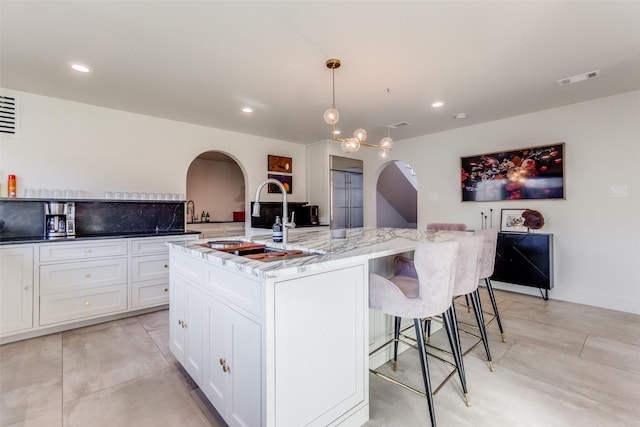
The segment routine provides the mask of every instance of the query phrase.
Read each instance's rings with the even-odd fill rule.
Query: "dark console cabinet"
[[[499,232],[496,253],[496,260],[494,272],[491,278],[493,280],[538,288],[545,291],[543,298],[548,299],[548,291],[554,287],[553,274],[553,234],[507,233]]]

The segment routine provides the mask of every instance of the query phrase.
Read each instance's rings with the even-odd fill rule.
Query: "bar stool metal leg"
[[[430,417],[432,427],[436,427],[435,408],[434,409],[432,390],[429,375],[426,348],[423,336],[423,329],[421,319],[414,319],[414,323],[418,349],[422,371],[425,390]]]
[[[501,336],[502,342],[506,342],[506,340],[504,332],[499,313],[498,309],[493,290],[490,279],[487,277],[485,280],[486,285],[493,308],[494,315],[495,315]]]
[[[485,325],[482,312],[482,308],[479,295],[478,288],[475,291],[471,293],[471,299],[476,317],[477,322],[481,337],[485,350],[487,357],[490,370],[494,372],[494,368],[489,348]]]
[[[470,406],[470,402],[466,382],[466,376],[463,364],[462,354],[457,327],[457,324],[455,320],[455,310],[452,303],[452,306],[442,315],[445,328],[447,333],[456,367],[461,382],[466,406]]]
[[[395,316],[394,319],[394,344],[393,363],[392,367],[393,371],[397,371],[397,364],[398,350],[399,340],[401,321],[401,317]]]

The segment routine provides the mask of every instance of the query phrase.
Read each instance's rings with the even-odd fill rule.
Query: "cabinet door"
[[[261,330],[259,325],[229,307],[226,316],[228,322],[226,330],[228,347],[227,353],[232,355],[230,368],[231,387],[230,392],[232,397],[227,407],[227,421],[230,427],[243,427],[260,426],[263,412],[261,406],[262,375],[261,368]]]
[[[226,402],[229,397],[227,391],[229,387],[227,380],[230,376],[225,371],[226,364],[231,362],[226,353],[225,344],[225,318],[226,306],[206,292],[203,313],[203,335],[204,339],[203,348],[203,385],[202,390],[217,410],[222,413],[226,406]]]
[[[32,328],[33,324],[33,246],[24,247],[6,248],[0,249],[0,334],[4,334]]]
[[[204,343],[203,391],[223,417],[230,427],[251,426],[260,426],[262,417],[261,398],[261,326],[232,309],[219,299],[205,293],[204,324]]]
[[[185,331],[184,345],[185,346],[183,367],[199,386],[202,382],[202,326],[202,291],[200,287],[187,282],[185,286],[184,299],[184,322],[183,327]]]
[[[177,360],[182,364],[184,360],[185,344],[185,331],[182,325],[184,321],[185,303],[185,293],[186,279],[172,273],[171,277],[170,296],[169,316],[170,328],[169,326],[170,340],[170,350]]]

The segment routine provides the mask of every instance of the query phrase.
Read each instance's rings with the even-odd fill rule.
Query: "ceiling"
[[[392,138],[399,140],[640,89],[640,2],[598,1],[411,1],[254,1],[0,1],[0,87],[298,143],[309,143],[327,139],[331,130],[321,117],[332,101],[332,72],[324,66],[328,58],[340,58],[343,66],[335,71],[336,105],[341,117],[338,127],[346,136],[360,126],[369,132],[368,142],[375,143],[386,134],[388,123],[408,122],[412,125],[391,130]],[[559,79],[600,69],[601,77],[561,87],[556,83]],[[86,62],[94,72],[81,75],[68,69],[68,61]],[[243,105],[255,108],[252,114],[241,113]],[[430,106],[436,99],[446,103],[439,109]],[[467,119],[454,119],[455,113],[467,113]]]

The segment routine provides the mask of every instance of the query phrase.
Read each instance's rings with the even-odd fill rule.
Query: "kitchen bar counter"
[[[392,323],[386,319],[370,321],[368,305],[368,271],[378,271],[376,264],[386,264],[397,254],[412,252],[420,242],[434,240],[433,235],[413,229],[377,228],[348,229],[346,239],[332,239],[328,229],[290,233],[287,245],[273,242],[270,234],[247,236],[240,240],[282,249],[310,251],[311,255],[266,262],[212,249],[206,246],[207,240],[168,243],[171,258],[170,333],[170,350],[229,425],[275,426],[361,426],[369,419],[369,375],[370,327],[385,339],[390,331],[382,330]]]
[[[264,244],[271,247],[292,250],[309,250],[316,253],[309,256],[269,262],[257,261],[203,247],[207,240],[168,244],[175,250],[200,257],[214,263],[260,278],[294,276],[301,273],[332,267],[357,260],[368,260],[413,251],[419,242],[433,240],[426,232],[414,229],[380,228],[366,228],[348,229],[346,238],[332,239],[329,230],[302,231],[289,234],[287,244],[273,242],[271,234],[247,236],[243,240]]]

